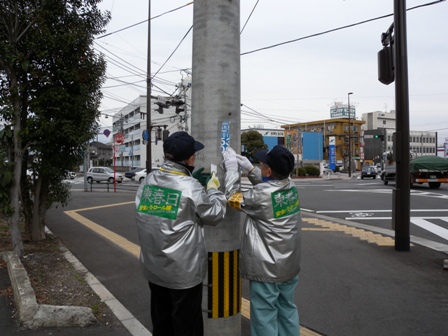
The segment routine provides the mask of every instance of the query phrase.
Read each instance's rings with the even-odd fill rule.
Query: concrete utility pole
[[[191,119],[192,123],[192,135],[206,146],[200,153],[196,161],[196,168],[203,167],[210,172],[210,164],[218,164],[218,176],[221,182],[221,190],[224,186],[224,170],[219,166],[222,161],[222,152],[229,144],[235,151],[240,152],[240,119],[240,0],[196,0],[194,4],[192,105]],[[240,234],[242,227],[242,214],[229,208],[225,220],[216,227],[205,227],[205,242],[209,256],[208,275],[204,282],[204,298],[203,302],[205,335],[221,336],[219,335],[237,336],[241,334],[241,280],[239,272],[239,260]]]

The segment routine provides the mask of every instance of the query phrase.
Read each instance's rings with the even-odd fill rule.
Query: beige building
[[[284,125],[280,127],[285,128],[285,138],[298,139],[297,145],[294,139],[289,147],[293,154],[301,154],[300,132],[318,132],[322,133],[323,139],[323,159],[329,163],[329,148],[330,138],[335,141],[336,153],[336,163],[344,168],[348,168],[349,156],[350,150],[349,143],[351,143],[351,153],[353,165],[356,169],[360,169],[363,158],[363,152],[361,136],[361,127],[365,122],[361,120],[350,119],[350,125],[348,118],[336,118],[332,119],[319,120],[303,123]],[[288,148],[288,143],[286,140],[285,144]],[[350,137],[351,142],[348,141]]]

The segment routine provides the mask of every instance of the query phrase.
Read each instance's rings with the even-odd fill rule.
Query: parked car
[[[324,166],[322,170],[322,174],[325,175],[325,174],[329,174],[333,173],[333,170],[328,167],[326,167]]]
[[[363,179],[365,177],[373,177],[371,178],[376,179],[377,173],[377,171],[375,167],[374,166],[370,166],[368,167],[364,167],[361,172],[361,179]]]
[[[32,168],[28,168],[26,172],[27,178],[29,180],[33,180],[38,178],[38,172]]]
[[[338,166],[336,165],[335,164],[335,169],[331,169],[330,166],[330,164],[323,164],[323,173],[336,172],[338,170]]]
[[[65,179],[74,179],[76,177],[76,173],[67,170],[66,172],[65,170],[65,176],[64,174]]]
[[[139,182],[140,183],[145,179],[147,175],[146,170],[146,168],[143,169],[135,174],[134,179],[134,180]],[[152,167],[152,170],[150,171],[158,170],[161,168],[159,167]]]
[[[147,175],[146,170],[146,168],[143,169],[135,174],[134,179],[134,180],[139,182],[140,183],[145,179]]]
[[[141,168],[137,167],[138,168],[134,168],[129,171],[126,171],[125,173],[125,177],[130,179],[134,179],[136,173],[141,171],[145,168]]]
[[[91,167],[87,172],[87,179],[88,183],[93,183],[93,181],[100,183],[101,181],[105,181],[109,183],[114,183],[114,176],[116,176],[116,181],[120,184],[123,180],[123,175],[120,173],[114,173],[114,170],[109,167]]]

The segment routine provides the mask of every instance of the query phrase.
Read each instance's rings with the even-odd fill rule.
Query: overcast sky
[[[395,84],[385,85],[378,81],[377,54],[381,47],[381,34],[389,28],[393,20],[394,0],[314,0],[310,1],[290,0],[241,0],[241,39],[241,52],[244,53],[292,40],[298,41],[241,56],[241,76],[242,128],[254,127],[277,128],[282,124],[330,118],[330,106],[337,102],[347,103],[347,94],[351,91],[350,104],[355,106],[357,118],[366,112],[395,110]],[[448,3],[428,0],[406,1],[408,8],[419,7],[407,12],[407,31],[410,116],[411,130],[437,131],[439,144],[443,143],[448,136]],[[105,114],[113,114],[140,95],[146,95],[147,32],[148,0],[103,0],[100,7],[111,12],[112,18],[104,37],[96,39],[95,49],[106,54],[108,79],[103,88],[104,97],[101,109]],[[175,92],[175,86],[192,66],[192,31],[185,37],[193,22],[193,5],[187,0],[151,0],[151,47],[152,73],[159,70],[152,93],[156,95]],[[244,113],[253,109],[267,118],[254,118]],[[154,17],[185,5],[185,7],[158,17]],[[103,125],[110,124],[110,119],[102,119]],[[351,25],[353,26],[327,33],[325,32]],[[132,28],[115,32],[135,24]],[[177,51],[167,60],[177,47]]]

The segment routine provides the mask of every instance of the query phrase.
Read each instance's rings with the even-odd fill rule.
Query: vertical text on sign
[[[227,150],[227,149],[230,145],[230,131],[229,122],[223,122],[221,128],[221,152],[223,152]]]

